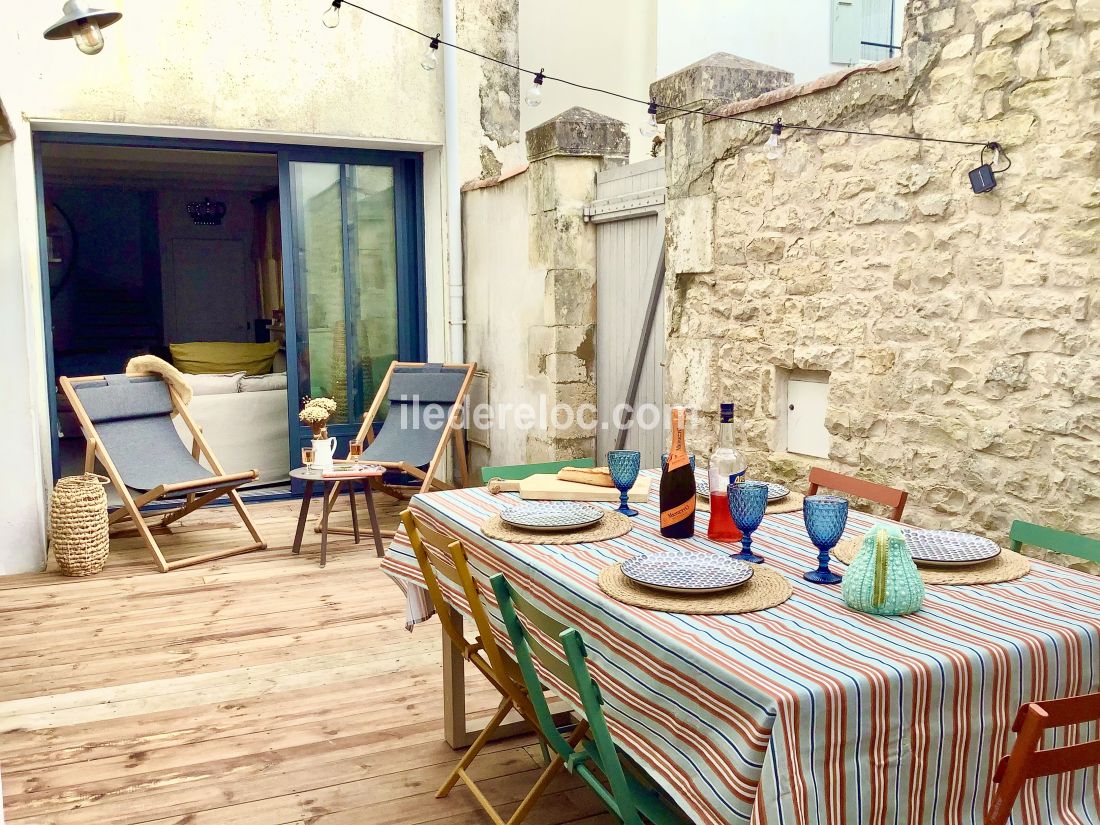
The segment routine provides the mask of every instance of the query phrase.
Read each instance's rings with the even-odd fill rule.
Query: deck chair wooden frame
[[[808,495],[815,495],[820,488],[838,491],[892,508],[890,519],[901,522],[908,495],[906,491],[879,484],[855,477],[818,467],[810,469]]]
[[[201,430],[172,386],[165,382],[173,407],[192,435],[192,456],[197,460],[204,456],[215,475],[193,481],[159,485],[135,497],[125,483],[105,448],[74,388],[79,383],[105,380],[106,376],[87,376],[83,377],[60,377],[59,383],[79,421],[87,442],[85,454],[85,472],[94,472],[96,458],[101,463],[123,504],[108,517],[109,525],[120,525],[129,520],[163,572],[267,548],[249,515],[237,490],[241,485],[254,480],[258,474],[256,470],[226,473],[203,437]],[[170,524],[222,496],[227,495],[254,541],[248,544],[169,561],[164,556],[153,534],[153,530],[167,529]],[[141,507],[154,501],[185,492],[183,504],[162,514],[157,512],[152,526],[141,512]],[[129,377],[160,377],[150,373],[139,373]]]
[[[460,779],[496,825],[504,825],[504,820],[466,770],[487,743],[498,737],[504,721],[513,710],[534,730],[539,730],[534,708],[524,688],[522,676],[516,663],[502,653],[494,638],[488,615],[469,565],[465,548],[461,542],[444,535],[426,525],[411,510],[404,510],[401,518],[425,580],[429,595],[444,631],[444,645],[451,645],[464,659],[474,665],[500,693],[502,698],[494,714],[436,793],[437,798],[446,797]],[[461,588],[465,596],[478,633],[473,642],[464,635],[460,616],[456,616],[441,587],[440,576]],[[445,720],[451,725],[457,720]]]
[[[1039,749],[1044,732],[1050,729],[1065,727],[1100,721],[1100,692],[1061,699],[1026,703],[1021,706],[1012,727],[1017,737],[1011,752],[1000,760],[993,775],[993,782],[998,783],[984,825],[1004,825],[1008,822],[1012,809],[1025,781],[1100,765],[1100,739],[1046,749]]]
[[[466,373],[455,402],[443,427],[435,451],[425,471],[404,461],[374,461],[370,462],[388,469],[402,472],[420,480],[419,494],[435,490],[453,489],[453,485],[436,478],[447,449],[453,443],[459,475],[463,487],[470,486],[465,440],[459,420],[477,364],[472,363],[444,363],[439,366],[443,369],[464,369]],[[366,445],[371,444],[375,438],[373,423],[387,396],[394,371],[401,367],[420,368],[430,366],[429,362],[405,362],[393,361],[387,370],[355,438]],[[405,500],[411,496],[401,489],[385,483],[379,478],[368,482],[376,489],[396,499]],[[342,482],[336,481],[329,493],[329,505],[332,509],[338,503]],[[328,533],[351,534],[350,528],[328,525]],[[314,532],[321,532],[319,518],[314,525]]]

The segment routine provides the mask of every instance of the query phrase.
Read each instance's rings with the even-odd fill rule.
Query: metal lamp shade
[[[43,35],[46,40],[64,40],[72,37],[74,24],[86,19],[94,20],[102,29],[120,20],[123,14],[116,11],[88,7],[80,0],[67,0],[63,7],[63,16],[46,30]]]

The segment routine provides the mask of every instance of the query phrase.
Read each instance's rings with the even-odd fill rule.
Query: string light
[[[527,91],[525,97],[525,101],[528,106],[535,108],[542,104],[542,86],[545,79],[544,70],[541,70],[535,73],[531,87]]]
[[[655,100],[651,100],[648,107],[648,117],[639,128],[639,133],[644,137],[651,138],[657,135],[659,131],[659,126],[657,120],[657,105]]]
[[[772,161],[780,159],[783,155],[785,150],[783,145],[780,139],[783,126],[781,118],[778,118],[772,127],[771,132],[765,144],[767,158]]]
[[[340,19],[340,8],[342,4],[342,0],[332,0],[330,7],[326,10],[322,16],[322,21],[325,26],[330,29],[334,29],[339,25]]]
[[[649,106],[650,119],[640,128],[645,135],[656,122],[656,112],[661,110],[678,114],[700,114],[711,120],[729,120],[772,130],[765,146],[769,155],[778,148],[780,155],[784,149],[778,138],[783,130],[829,133],[964,146],[981,147],[983,152],[993,150],[1011,166],[1010,161],[1000,144],[994,141],[980,141],[911,135],[800,124],[785,124],[780,121],[770,122],[737,115],[728,115],[701,109],[695,109],[633,97],[621,93],[547,74],[543,68],[536,72],[514,63],[484,54],[456,43],[446,41],[349,0],[332,0],[332,6],[323,17],[326,27],[335,28],[339,21],[339,7],[346,5],[422,37],[432,42],[429,47],[437,49],[440,44],[476,57],[533,76],[533,82],[525,97],[527,104],[535,108],[542,103],[542,84],[548,80],[581,90],[594,92],[626,101]],[[335,22],[328,22],[333,13]]]
[[[436,69],[438,65],[438,53],[440,41],[438,34],[430,40],[429,46],[422,57],[420,64],[425,70],[432,71]]]

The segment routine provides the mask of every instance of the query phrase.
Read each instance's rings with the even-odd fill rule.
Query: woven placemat
[[[803,510],[804,495],[793,491],[784,498],[776,502],[768,504],[765,511],[765,515],[772,514],[778,514],[795,512]],[[710,510],[709,500],[709,496],[700,496],[699,501],[701,505],[700,509],[706,510]]]
[[[611,598],[630,605],[663,612],[702,615],[747,613],[768,609],[784,602],[792,595],[793,587],[787,579],[775,571],[760,565],[755,567],[753,576],[748,583],[725,593],[698,595],[683,595],[650,589],[630,581],[621,571],[621,563],[603,569],[598,578],[599,587]]]
[[[1027,559],[1022,555],[1002,548],[1000,555],[993,559],[975,565],[959,568],[934,568],[918,566],[920,577],[927,584],[954,585],[970,585],[999,583],[1015,580],[1027,574],[1031,568]],[[862,544],[861,539],[851,539],[839,543],[832,551],[833,557],[846,564],[850,564],[857,554]]]
[[[578,530],[559,532],[532,531],[515,528],[502,521],[499,515],[494,515],[482,524],[481,531],[487,537],[513,543],[554,545],[596,542],[620,537],[630,531],[632,525],[629,517],[613,512],[608,512],[596,525]]]

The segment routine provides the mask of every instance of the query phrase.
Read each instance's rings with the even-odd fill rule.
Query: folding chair
[[[437,799],[447,796],[460,778],[496,825],[505,825],[503,820],[466,770],[481,750],[494,736],[510,712],[515,709],[537,732],[539,728],[532,703],[528,697],[517,664],[502,653],[495,641],[487,614],[469,566],[465,548],[460,542],[443,535],[424,524],[408,509],[400,515],[425,580],[430,597],[446,636],[443,644],[451,643],[464,659],[472,663],[501,694],[502,698],[492,718],[436,793]],[[440,576],[463,590],[479,635],[472,642],[465,637],[461,624],[454,621],[451,607],[440,585]]]
[[[1089,561],[1100,563],[1100,540],[1065,531],[1061,531],[1017,520],[1012,523],[1010,530],[1011,550],[1018,552],[1025,545],[1038,547]]]
[[[536,474],[555,473],[564,468],[592,468],[596,465],[593,459],[575,459],[562,461],[532,464],[485,467],[481,469],[482,484],[488,484],[491,479],[498,478],[510,481],[522,480]]]
[[[683,825],[689,821],[672,802],[657,791],[637,767],[624,760],[612,738],[602,711],[603,698],[587,667],[585,646],[580,633],[550,617],[513,588],[503,574],[496,574],[490,580],[506,627],[514,648],[518,665],[543,736],[555,752],[554,758],[506,825],[516,825],[526,818],[546,788],[563,767],[584,780],[601,799],[613,815],[625,825]],[[558,731],[544,695],[534,658],[550,673],[577,692],[581,700],[583,717],[568,738]],[[521,622],[519,615],[549,639],[559,644],[565,656],[549,648]]]
[[[1044,732],[1052,728],[1067,727],[1100,721],[1100,693],[1060,699],[1026,703],[1020,707],[1012,728],[1017,734],[1017,739],[1010,753],[999,761],[993,776],[993,782],[998,784],[984,825],[1006,825],[1017,797],[1026,780],[1075,771],[1088,767],[1100,765],[1100,740],[1096,740],[1046,749],[1039,748]]]
[[[79,421],[87,442],[84,468],[91,473],[98,457],[124,505],[109,516],[109,524],[119,524],[129,518],[163,572],[267,547],[245,509],[236,488],[257,478],[256,469],[227,474],[211,451],[200,430],[174,390],[158,375],[110,375],[73,378],[63,377],[58,380]],[[155,500],[184,498],[183,504],[161,516],[155,527],[163,528],[223,495],[227,495],[253,539],[253,543],[167,562],[140,509]],[[179,415],[193,435],[191,450],[184,444],[171,421],[174,413]],[[212,471],[200,465],[199,457],[204,456]]]
[[[908,495],[905,491],[814,466],[809,472],[809,495],[815,495],[820,487],[842,492],[892,508],[891,519],[895,521],[901,521]]]

